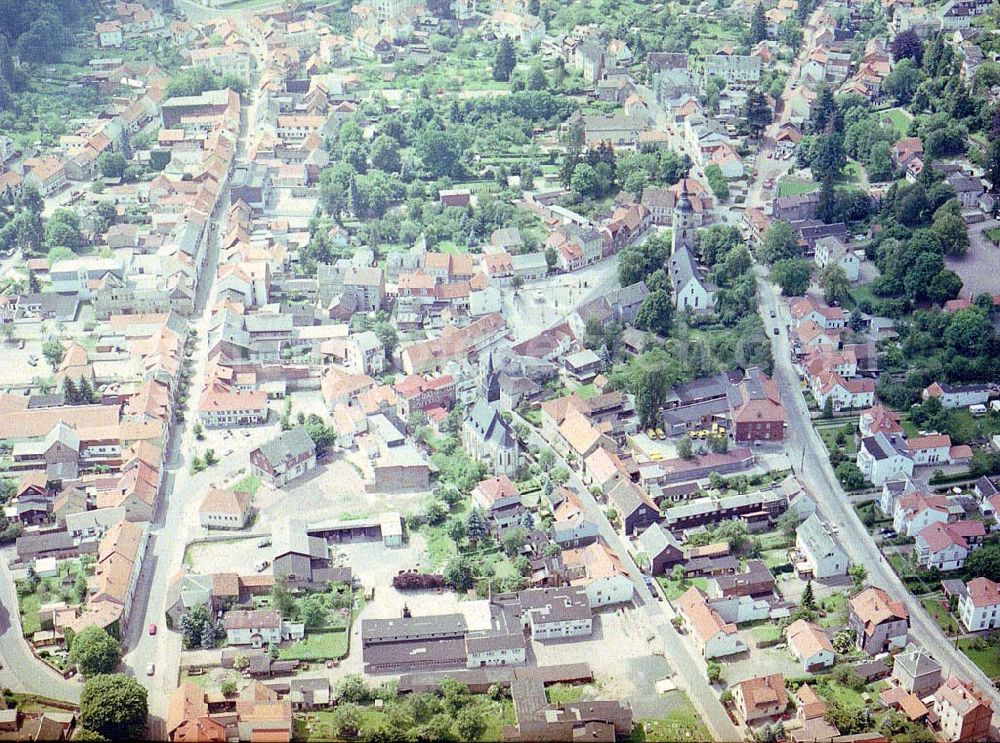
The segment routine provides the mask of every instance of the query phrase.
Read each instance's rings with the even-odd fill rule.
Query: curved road
[[[76,679],[68,680],[39,660],[33,655],[23,635],[17,608],[18,604],[13,577],[8,567],[6,555],[0,555],[0,686],[75,704],[79,703],[81,685]]]

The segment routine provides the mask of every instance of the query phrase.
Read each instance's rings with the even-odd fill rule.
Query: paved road
[[[50,698],[75,704],[79,702],[81,685],[76,679],[67,680],[35,657],[24,640],[17,608],[18,604],[13,577],[8,568],[8,559],[11,555],[0,554],[0,687],[10,688],[20,692],[38,694]]]
[[[571,473],[568,485],[575,490],[582,505],[592,520],[599,525],[601,535],[605,542],[621,560],[634,585],[638,617],[645,618],[648,636],[655,636],[668,663],[674,672],[676,681],[687,693],[716,741],[738,741],[743,739],[743,734],[734,724],[719,701],[717,694],[710,686],[705,675],[705,663],[679,635],[671,622],[674,615],[667,604],[658,600],[645,584],[642,571],[636,566],[622,537],[611,525],[606,516],[604,507],[596,501],[575,470],[553,449],[557,462]],[[529,443],[541,447],[552,448],[536,429],[515,413],[515,417],[530,430]]]
[[[165,629],[164,619],[170,582],[182,570],[185,548],[192,538],[203,533],[197,518],[198,501],[209,485],[234,475],[247,465],[249,452],[273,433],[273,426],[252,428],[250,437],[235,435],[226,446],[234,451],[216,465],[196,475],[190,475],[189,458],[206,446],[197,442],[193,432],[194,404],[199,398],[207,376],[208,332],[212,314],[210,301],[220,253],[220,243],[230,202],[228,182],[209,223],[216,226],[209,234],[205,268],[201,273],[191,328],[198,330],[193,358],[194,366],[189,392],[190,408],[186,411],[187,422],[179,426],[172,437],[168,455],[169,466],[164,486],[164,494],[153,524],[124,644],[130,650],[123,659],[126,667],[149,691],[149,735],[156,739],[166,739],[164,724],[171,692],[176,688],[181,649],[180,633]],[[257,100],[252,97],[257,86],[249,85],[251,99],[245,108],[235,160],[245,157],[248,131],[256,117]],[[148,625],[156,623],[159,630],[155,636],[148,634]],[[149,663],[155,664],[153,677],[145,675]]]
[[[771,335],[775,360],[775,373],[782,399],[789,414],[788,435],[790,454],[796,474],[816,499],[820,511],[827,520],[838,526],[839,541],[854,564],[864,565],[868,571],[868,583],[885,589],[895,597],[905,602],[911,618],[911,636],[927,649],[942,665],[945,674],[954,673],[976,684],[993,699],[995,708],[1000,707],[1000,695],[986,675],[947,639],[920,603],[905,587],[879,550],[854,510],[833,471],[824,445],[813,427],[805,401],[800,391],[799,375],[791,363],[789,338],[784,328],[789,319],[784,307],[779,301],[775,287],[766,280],[764,269],[758,268],[758,287],[762,316],[768,317],[772,310],[777,316],[775,320],[767,320],[769,334],[774,324],[780,328],[780,335]]]

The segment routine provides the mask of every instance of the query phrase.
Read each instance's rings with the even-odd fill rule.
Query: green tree
[[[458,712],[456,719],[456,729],[462,740],[469,741],[478,741],[483,735],[486,729],[486,722],[481,711],[475,707],[467,707]]]
[[[728,201],[730,194],[728,182],[722,172],[718,165],[713,164],[705,167],[705,176],[715,196],[722,202]]]
[[[80,722],[86,728],[96,732],[111,740],[142,739],[147,715],[147,691],[134,678],[120,674],[100,674],[87,679],[81,692],[80,707]]]
[[[458,174],[461,151],[458,143],[453,135],[437,128],[427,127],[416,138],[414,144],[414,151],[424,167],[435,177],[449,176]]]
[[[967,558],[965,567],[969,575],[985,577],[995,582],[1000,582],[1000,544],[988,544],[971,553]]]
[[[121,658],[121,645],[101,627],[89,626],[80,631],[73,639],[70,654],[70,660],[77,665],[79,672],[86,677],[113,672]]]
[[[396,173],[400,171],[401,167],[401,161],[398,142],[390,136],[384,134],[377,137],[373,142],[370,151],[370,158],[372,167],[388,172]]]
[[[300,620],[304,623],[307,628],[312,628],[324,626],[328,622],[329,610],[324,594],[313,593],[304,597],[299,601],[297,606]]]
[[[850,294],[850,283],[842,266],[836,263],[829,263],[819,272],[818,283],[828,303],[842,302]]]
[[[763,93],[758,90],[748,93],[743,111],[743,115],[747,132],[753,138],[759,138],[773,118],[773,113]]]
[[[770,273],[771,280],[780,286],[784,296],[797,296],[805,294],[810,284],[812,272],[812,263],[803,259],[795,259],[787,258],[775,262]]]
[[[948,212],[936,217],[931,229],[938,237],[945,251],[948,255],[960,257],[967,254],[970,244],[967,226],[961,216]]]
[[[59,366],[65,353],[65,347],[57,340],[51,340],[45,342],[42,347],[42,353],[54,372]]]
[[[83,238],[79,218],[76,213],[67,209],[56,209],[45,224],[45,244],[51,248],[57,246],[63,246],[71,249],[75,249],[83,244]]]
[[[474,577],[471,565],[467,559],[461,556],[457,556],[452,558],[446,566],[444,572],[445,578],[449,585],[457,591],[466,591],[473,587],[474,581]]]
[[[783,259],[795,258],[799,256],[799,250],[797,236],[790,224],[785,221],[779,220],[774,222],[767,228],[761,245],[759,249],[759,258],[766,263],[772,264]]]
[[[767,22],[763,5],[759,2],[754,8],[752,14],[749,32],[749,39],[752,44],[756,44],[767,39]]]
[[[510,81],[511,75],[517,63],[515,49],[513,43],[509,37],[504,36],[500,41],[495,54],[492,69],[492,76],[494,81]]]
[[[910,103],[922,79],[922,74],[916,63],[910,59],[901,59],[892,69],[883,84],[883,89],[900,103],[904,105]]]
[[[100,173],[104,178],[113,179],[120,179],[124,177],[128,162],[124,156],[118,152],[105,152],[98,157],[97,166]]]
[[[693,455],[693,447],[691,438],[684,434],[678,441],[676,448],[677,455],[682,459],[690,459]]]
[[[644,299],[636,316],[636,327],[653,332],[665,337],[669,336],[673,319],[673,303],[669,293],[663,289],[650,292]]]
[[[485,515],[479,507],[475,506],[468,513],[466,524],[466,533],[470,541],[474,543],[484,538],[488,532],[488,527]]]
[[[809,580],[803,593],[800,604],[803,608],[813,611],[816,611],[817,607],[812,582],[813,581]]]
[[[527,532],[523,529],[519,527],[510,529],[503,534],[502,543],[505,553],[510,557],[517,555],[527,542]]]

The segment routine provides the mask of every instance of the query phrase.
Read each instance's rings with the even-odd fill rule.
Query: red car
[[[153,624],[150,624],[148,629],[149,635],[156,635],[157,631],[157,626],[154,622]]]

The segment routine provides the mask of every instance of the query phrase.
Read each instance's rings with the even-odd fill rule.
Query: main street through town
[[[150,635],[149,624],[163,624],[171,582],[183,569],[185,550],[193,538],[204,534],[198,522],[198,503],[208,487],[234,477],[247,466],[249,452],[274,433],[273,427],[250,429],[247,436],[232,434],[227,452],[220,452],[220,463],[196,474],[190,474],[190,462],[197,450],[197,440],[193,431],[194,409],[207,376],[209,347],[208,333],[212,315],[212,295],[230,201],[228,181],[209,223],[207,254],[199,282],[194,315],[190,328],[196,331],[186,424],[179,425],[171,438],[171,447],[166,458],[169,463],[160,505],[153,524],[123,644],[127,650],[124,665],[149,691],[149,733],[151,738],[166,739],[165,722],[170,696],[176,687],[181,651],[181,637],[179,632],[160,631]],[[252,78],[244,107],[235,158],[237,163],[246,156],[248,132],[254,124],[257,114],[256,81]],[[151,664],[154,673],[147,675]]]

